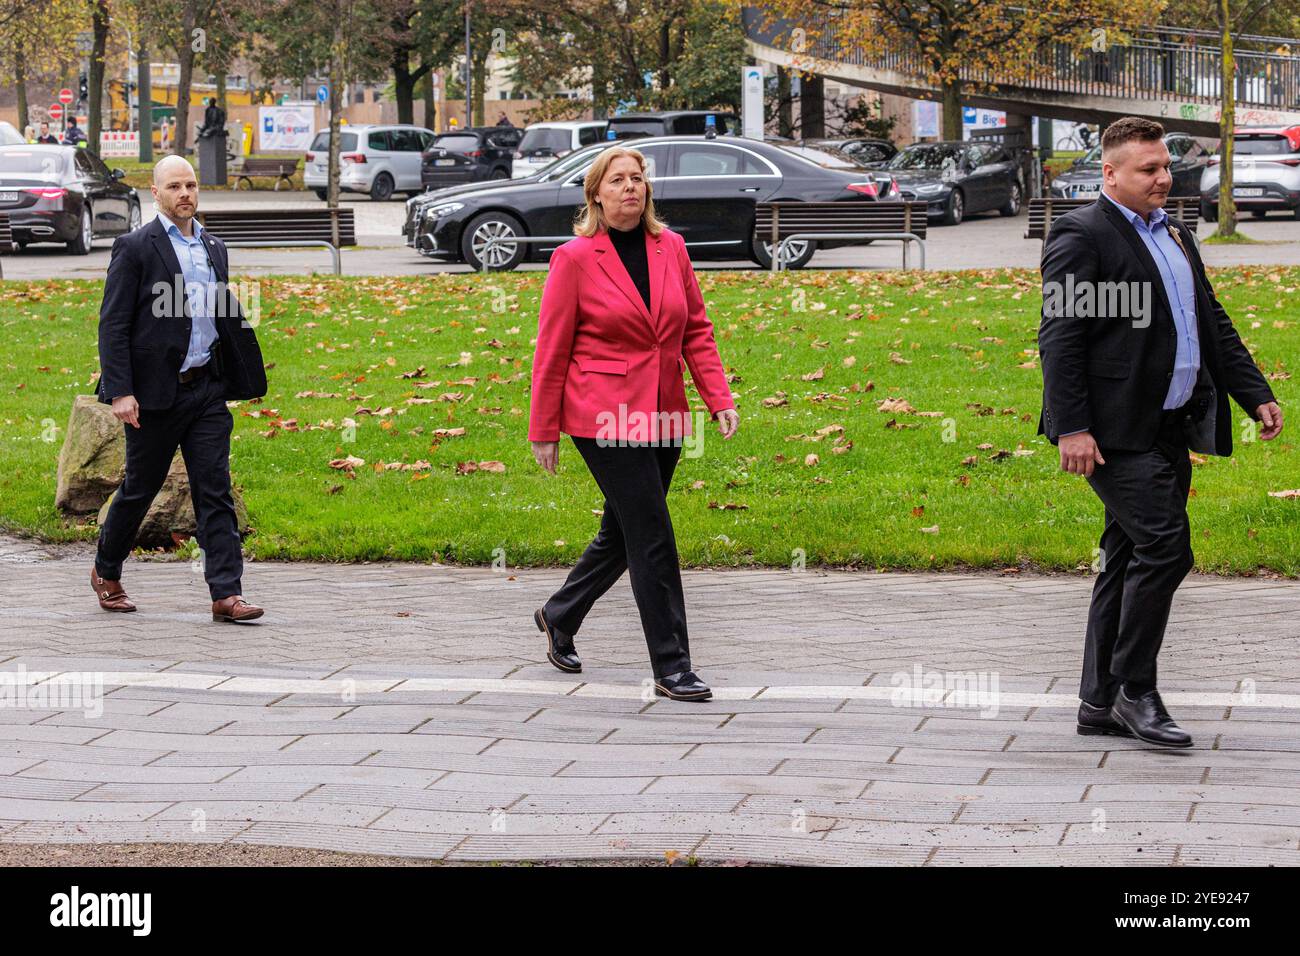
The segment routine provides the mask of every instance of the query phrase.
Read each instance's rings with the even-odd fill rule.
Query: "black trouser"
[[[243,562],[229,473],[229,453],[233,419],[223,400],[224,386],[219,376],[203,374],[188,383],[180,383],[171,409],[139,411],[139,428],[126,424],[125,480],[115,495],[101,530],[95,564],[100,577],[119,581],[123,564],[133,545],[140,526],[165,479],[178,446],[185,462],[196,520],[198,542],[203,551],[204,574],[213,600],[240,593]]]
[[[1194,563],[1186,504],[1191,483],[1191,465],[1182,421],[1183,411],[1165,413],[1155,446],[1147,452],[1100,451],[1107,464],[1097,466],[1089,482],[1105,506],[1105,526],[1100,542],[1101,570],[1095,583],[1088,620],[1080,698],[1098,706],[1110,706],[1122,681],[1143,685],[1156,685],[1157,656],[1163,640],[1174,593]]]
[[[594,602],[628,569],[655,677],[691,670],[682,584],[674,533],[665,497],[682,450],[681,445],[611,445],[592,438],[573,437],[574,442],[605,497],[604,511],[598,535],[590,543],[560,589],[546,602],[543,612],[548,622],[567,635],[575,635]]]

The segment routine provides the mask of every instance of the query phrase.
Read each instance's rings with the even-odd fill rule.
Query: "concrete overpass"
[[[1220,84],[1221,49],[1211,45],[1216,34],[1178,28],[1160,28],[1131,36],[1129,42],[1079,56],[1069,44],[1052,40],[1040,45],[1029,80],[986,71],[963,70],[962,105],[1004,111],[1013,116],[1037,116],[1068,121],[1105,124],[1127,115],[1148,117],[1193,135],[1218,137],[1221,109]],[[820,35],[803,42],[790,21],[773,20],[759,8],[747,7],[741,12],[749,50],[758,62],[811,73],[852,86],[918,99],[939,100],[939,88],[926,80],[918,57],[905,51],[869,57],[859,48],[841,49],[832,21]],[[1235,56],[1238,71],[1236,118],[1237,125],[1300,124],[1300,56],[1237,50]],[[1300,39],[1254,37],[1272,49],[1289,44],[1292,51],[1300,52]]]

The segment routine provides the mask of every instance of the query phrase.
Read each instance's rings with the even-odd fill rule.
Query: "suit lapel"
[[[607,232],[601,230],[595,235],[593,248],[597,261],[604,272],[618,287],[624,295],[650,327],[652,332],[655,331],[653,319],[635,285],[614,248]],[[651,263],[652,288],[651,305],[655,304],[654,291],[654,267]]]
[[[1119,208],[1105,196],[1099,196],[1096,201],[1103,207],[1104,213],[1132,250],[1145,269],[1168,315],[1172,322],[1172,308],[1166,293],[1163,280],[1152,256],[1131,222],[1129,222]]]
[[[654,236],[646,232],[646,246],[650,286],[651,308],[650,312],[653,326],[658,329],[660,313],[662,303],[665,268],[665,257],[663,253],[662,234]]]
[[[170,237],[166,234],[166,229],[161,218],[155,218],[150,225],[150,235],[152,245],[164,264],[172,284],[179,283],[183,290],[184,278],[183,271],[173,249]],[[185,317],[189,317],[189,307],[187,295],[182,294],[181,299],[183,304]]]

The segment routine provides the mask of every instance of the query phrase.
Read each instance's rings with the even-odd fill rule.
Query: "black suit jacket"
[[[178,384],[178,374],[188,352],[192,324],[183,273],[161,217],[113,241],[99,321],[99,350],[101,373],[98,391],[99,401],[110,404],[114,397],[134,394],[142,409],[166,409],[172,406]],[[259,399],[266,394],[267,383],[260,349],[253,329],[246,322],[236,296],[224,286],[228,281],[228,259],[224,243],[205,230],[202,234],[221,293],[214,298],[218,336],[214,369],[222,378],[227,400]]]
[[[1160,426],[1161,412],[1173,376],[1177,333],[1159,270],[1141,237],[1115,204],[1104,196],[1055,220],[1045,243],[1041,263],[1045,300],[1038,340],[1045,390],[1038,432],[1056,444],[1060,435],[1088,429],[1102,450],[1147,451],[1153,446]],[[1214,293],[1189,228],[1171,217],[1168,225],[1178,232],[1194,273],[1201,368],[1193,401],[1200,409],[1188,442],[1194,450],[1219,455],[1231,454],[1232,436],[1229,395],[1254,418],[1258,406],[1276,399]],[[1048,309],[1047,289],[1106,282],[1149,283],[1150,325],[1141,327],[1130,318],[1067,318]]]

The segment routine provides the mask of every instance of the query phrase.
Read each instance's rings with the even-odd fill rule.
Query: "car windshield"
[[[618,139],[662,135],[665,131],[665,124],[663,120],[656,119],[638,120],[621,120],[616,117],[609,120],[609,129],[613,131]]]
[[[1082,157],[1077,161],[1081,165],[1101,165],[1101,145],[1095,145]]]
[[[784,148],[824,168],[839,169],[859,169],[863,167],[851,157],[842,151],[833,147],[821,146],[817,148],[791,145]]]
[[[1293,152],[1286,137],[1278,135],[1239,135],[1234,135],[1234,150],[1239,155],[1284,155]]]
[[[947,163],[959,163],[966,151],[964,147],[953,144],[916,144],[903,150],[890,159],[885,167],[891,169],[907,169],[942,170]]]
[[[519,152],[526,156],[544,152],[548,152],[554,155],[571,148],[571,134],[568,129],[558,128],[535,128],[527,129],[517,148]]]
[[[568,176],[572,172],[590,163],[595,154],[607,147],[611,143],[601,142],[574,152],[552,163],[541,171],[540,175],[542,181],[548,181]]]
[[[60,151],[52,150],[2,149],[0,153],[0,176],[10,175],[15,176],[38,176],[52,178],[62,177],[67,167],[67,156]]]
[[[349,152],[356,150],[357,140],[357,134],[350,132],[339,132],[340,152]],[[310,148],[311,151],[328,151],[329,145],[329,131],[317,133]]]
[[[436,137],[432,143],[433,148],[439,148],[458,153],[470,153],[479,147],[478,137],[473,134],[459,133],[457,134],[445,134]]]

